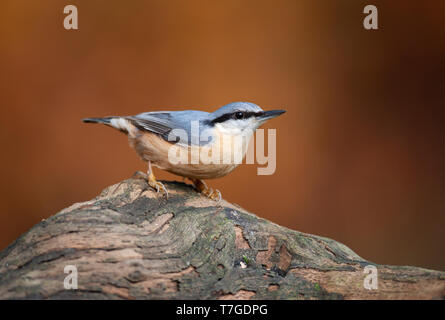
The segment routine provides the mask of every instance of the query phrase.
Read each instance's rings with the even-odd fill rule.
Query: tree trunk
[[[175,182],[164,183],[170,192],[168,200],[150,189],[144,179],[129,179],[109,187],[93,200],[75,204],[38,224],[0,253],[0,299],[7,299],[257,299],[443,299],[445,295],[445,273],[415,267],[378,265],[363,259],[342,244],[330,239],[290,230],[260,218],[235,205],[223,200],[219,203],[203,197],[186,184]],[[376,279],[364,272],[367,266],[376,266]],[[74,266],[77,271],[77,289],[68,288],[75,285],[75,274],[67,266]]]

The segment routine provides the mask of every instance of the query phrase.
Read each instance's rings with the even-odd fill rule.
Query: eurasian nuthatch
[[[239,161],[233,161],[232,154],[237,153],[243,158],[246,152],[246,145],[257,128],[269,119],[276,117],[286,111],[282,110],[263,111],[260,107],[252,103],[244,102],[234,102],[226,105],[211,113],[196,110],[147,112],[132,116],[112,116],[101,118],[87,118],[82,121],[89,123],[103,123],[127,134],[131,145],[143,160],[148,162],[148,184],[158,191],[163,190],[167,197],[168,193],[164,185],[156,180],[152,170],[152,165],[177,175],[188,178],[192,181],[198,191],[213,199],[221,199],[220,191],[209,189],[202,180],[225,176],[238,166]],[[237,138],[244,138],[242,145],[236,142]],[[214,161],[204,161],[210,158]]]

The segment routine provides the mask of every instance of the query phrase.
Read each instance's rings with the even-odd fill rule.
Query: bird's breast
[[[144,161],[149,161],[154,165],[162,169],[178,175],[191,178],[206,179],[218,178],[226,175],[236,168],[242,161],[244,157],[250,137],[247,139],[240,139],[235,136],[227,135],[216,130],[211,143],[200,146],[190,146],[170,143],[158,135],[153,133],[141,131],[137,129],[129,131],[129,138],[130,144]]]

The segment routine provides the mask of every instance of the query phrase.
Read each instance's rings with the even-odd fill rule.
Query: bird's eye
[[[237,119],[243,119],[244,117],[244,113],[242,112],[237,112],[234,114],[234,118]]]

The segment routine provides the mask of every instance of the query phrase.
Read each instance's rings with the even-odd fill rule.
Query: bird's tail
[[[128,133],[129,128],[129,124],[127,120],[123,117],[113,116],[109,116],[111,117],[95,118],[86,118],[82,120],[85,123],[99,123],[104,124],[119,130],[125,133]]]

